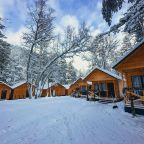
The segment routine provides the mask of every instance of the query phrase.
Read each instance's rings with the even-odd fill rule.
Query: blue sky
[[[70,24],[75,27],[77,28],[83,21],[86,21],[94,35],[101,32],[107,31],[109,27],[108,27],[107,23],[103,20],[102,16],[101,11],[102,0],[49,0],[49,3],[51,7],[55,9],[56,19],[55,23],[56,27],[56,32],[61,32],[64,28],[66,26]],[[8,38],[9,38],[8,41],[10,41],[9,34],[10,36],[13,32],[13,35],[18,34],[25,29],[25,23],[27,16],[27,4],[31,2],[33,2],[33,0],[0,0],[0,16],[8,20],[4,22],[6,22]],[[123,10],[116,15],[113,19],[113,23],[119,22],[118,21],[122,13],[124,13],[125,9],[125,7]],[[17,43],[18,44],[19,40]]]
[[[87,24],[90,28],[92,35],[96,35],[97,34],[108,30],[109,28],[106,22],[103,20],[101,12],[102,2],[102,0],[49,0],[49,5],[53,8],[55,9],[56,20],[55,23],[55,33],[62,33],[64,29],[67,25],[71,25],[77,28],[78,28],[80,24],[85,20]],[[25,24],[27,16],[27,4],[31,2],[33,2],[33,0],[0,0],[0,17],[5,18],[3,19],[8,19],[5,23],[6,27],[7,27],[6,31],[7,41],[12,44],[21,45],[22,38],[22,33],[26,31]],[[124,5],[122,10],[113,16],[113,24],[117,23],[119,19],[126,10],[128,5]]]

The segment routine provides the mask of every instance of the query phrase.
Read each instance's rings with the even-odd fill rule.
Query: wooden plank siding
[[[9,100],[11,96],[11,92],[12,88],[9,86],[3,83],[0,83],[0,99],[3,99]],[[7,92],[6,93],[6,97],[4,98],[2,96],[3,91]]]
[[[96,68],[97,69],[95,69],[90,73],[89,74],[84,80],[84,81],[88,81],[92,82],[91,90],[94,91],[95,91],[95,84],[99,84],[97,85],[100,86],[100,83],[105,83],[106,85],[106,97],[111,97],[109,96],[108,85],[110,83],[112,83],[114,87],[114,93],[116,98],[119,98],[120,97],[119,84],[121,80],[118,79],[112,76],[111,76],[108,74]],[[100,94],[100,90],[98,93],[99,96],[101,96]]]
[[[144,97],[144,83],[142,84],[142,79],[137,81],[138,85],[136,87],[134,84],[132,80],[132,78],[136,77],[140,79],[140,78],[144,77],[144,41],[143,39],[142,43],[138,44],[132,49],[128,55],[127,55],[113,66],[113,68],[122,73],[124,80],[125,78],[126,85],[123,86],[128,89],[126,89],[125,98],[125,111],[128,112],[132,112],[131,105],[132,103],[130,102],[134,96],[138,94],[138,97],[133,100],[134,105],[135,109],[135,111],[137,114],[141,114],[144,115],[144,102],[142,98]],[[139,86],[140,81],[142,85],[140,85]]]
[[[113,68],[122,73],[128,72],[129,73],[132,69],[132,71],[138,69],[139,69],[139,70],[144,68],[144,42],[142,46],[137,48],[135,51],[131,52],[131,54],[125,58],[119,63],[114,66]]]
[[[13,89],[13,99],[23,99],[27,97],[28,97],[28,90],[27,92],[28,88],[27,83],[24,83],[18,86]],[[34,91],[35,87],[33,85],[33,96],[35,92]]]
[[[70,86],[68,90],[68,94],[70,95],[78,89],[82,89],[82,87],[86,87],[87,89],[87,83],[86,82],[81,79],[83,78],[80,78]]]
[[[49,91],[48,94],[50,96],[66,96],[67,94],[67,90],[63,85],[59,84],[56,84],[52,86],[47,90]]]
[[[41,97],[45,97],[48,96],[48,89],[42,89]]]
[[[131,77],[134,76],[144,76],[144,42],[142,45],[133,51],[125,58],[120,62],[113,67],[115,69],[123,74],[126,80],[126,86],[129,88],[133,87],[132,86],[132,81]]]

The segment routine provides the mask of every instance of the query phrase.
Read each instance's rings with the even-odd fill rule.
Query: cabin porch
[[[134,106],[134,110],[136,114],[140,114],[144,115],[144,68],[141,68],[137,69],[133,69],[125,71],[126,81],[127,79],[127,88],[125,88],[125,110],[126,112],[130,112],[131,114],[132,110],[132,106],[133,108]],[[133,103],[133,106],[132,105]]]
[[[109,80],[105,81],[92,81],[90,86],[90,83],[87,87],[88,92],[92,95],[93,95],[99,99],[117,99],[119,96],[119,92],[118,81],[114,80]]]

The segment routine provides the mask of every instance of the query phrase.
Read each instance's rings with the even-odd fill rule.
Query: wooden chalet
[[[29,97],[28,92],[28,86],[26,82],[20,82],[12,86],[13,92],[12,90],[12,94],[13,98],[11,99],[23,99]],[[33,85],[33,94],[34,96],[34,91],[35,87]]]
[[[67,89],[62,85],[58,83],[57,83],[53,85],[48,89],[49,93],[49,96],[66,96],[67,94]]]
[[[45,97],[49,95],[48,92],[49,94],[48,87],[49,87],[47,82],[46,84],[45,82],[45,84],[42,89],[41,96],[41,97]]]
[[[101,68],[97,67],[93,69],[84,79],[88,84],[87,89],[89,92],[93,93],[94,96],[99,97],[99,99],[109,98],[113,99],[116,98],[114,99],[119,99],[121,96],[119,88],[119,86],[121,82],[121,77],[113,73]]]
[[[48,89],[42,89],[41,97],[45,97],[48,96]]]
[[[125,96],[125,103],[126,103],[125,107],[125,111],[130,112],[131,112],[130,99],[131,101],[133,97],[134,99],[134,104],[136,112],[136,113],[143,114],[144,114],[144,39],[142,42],[137,44],[127,53],[116,63],[114,64],[113,68],[115,69],[123,74],[123,78],[126,79]]]
[[[87,83],[85,81],[84,82],[82,78],[80,78],[72,84],[70,86],[68,90],[68,94],[70,95],[76,92],[79,92],[79,96],[82,95],[86,95],[87,87]]]
[[[11,90],[12,90],[11,86],[10,86],[7,84],[1,81],[0,82],[0,100],[10,100],[11,98]]]

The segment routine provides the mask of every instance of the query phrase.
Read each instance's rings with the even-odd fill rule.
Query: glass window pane
[[[132,84],[134,88],[142,88],[142,86],[141,77],[139,76],[132,76]]]
[[[97,91],[99,88],[97,83],[95,83],[94,86],[95,91]]]
[[[102,83],[100,83],[99,87],[100,91],[106,91],[106,83],[104,82]]]
[[[142,86],[144,89],[144,76],[142,76]]]

